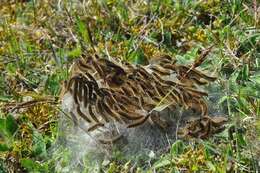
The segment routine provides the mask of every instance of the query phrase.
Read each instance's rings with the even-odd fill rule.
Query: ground
[[[59,95],[63,81],[67,79],[70,65],[82,54],[94,52],[102,56],[122,59],[137,64],[145,64],[159,54],[167,54],[177,59],[179,63],[187,64],[192,63],[201,53],[205,49],[212,46],[212,49],[200,68],[218,77],[217,81],[209,86],[211,94],[220,93],[221,97],[214,100],[214,104],[226,113],[228,122],[224,131],[205,140],[189,138],[177,140],[168,151],[160,156],[155,156],[151,153],[150,158],[141,159],[137,165],[135,160],[130,160],[119,154],[115,154],[112,159],[106,163],[93,167],[83,160],[84,172],[127,172],[131,170],[138,172],[259,172],[260,168],[260,70],[260,31],[260,9],[259,4],[256,0],[248,1],[238,0],[222,1],[218,0],[200,1],[171,1],[167,0],[157,1],[144,1],[100,0],[96,1],[74,0],[69,1],[51,0],[1,0],[0,5],[0,113],[0,172],[65,172],[71,153],[66,148],[53,152],[49,152],[58,137],[58,126],[60,111],[60,100]],[[60,167],[55,166],[58,160]]]

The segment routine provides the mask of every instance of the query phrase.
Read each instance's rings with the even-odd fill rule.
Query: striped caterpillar
[[[199,112],[203,116],[208,116],[208,110],[207,105],[203,97],[208,95],[206,92],[199,90],[199,85],[204,85],[215,80],[215,78],[207,75],[195,69],[191,69],[189,66],[179,65],[171,57],[167,56],[161,57],[157,62],[146,66],[134,65],[124,61],[117,62],[110,60],[101,58],[95,55],[77,59],[73,65],[71,71],[71,76],[65,84],[63,94],[69,93],[73,96],[73,100],[75,104],[75,109],[70,112],[72,119],[76,125],[80,118],[90,124],[87,130],[89,132],[101,127],[110,122],[117,122],[131,128],[141,125],[149,120],[163,128],[166,126],[163,120],[161,120],[155,108],[160,104],[168,105],[166,107],[173,110],[177,107],[183,107],[187,109],[191,108]]]

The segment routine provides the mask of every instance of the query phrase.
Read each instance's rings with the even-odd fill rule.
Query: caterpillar
[[[128,128],[133,128],[141,125],[149,119],[154,123],[165,128],[165,124],[158,120],[158,114],[154,111],[159,103],[167,104],[169,109],[174,109],[177,107],[183,107],[186,109],[194,109],[202,114],[200,116],[208,116],[208,109],[204,97],[208,95],[205,91],[201,91],[199,87],[215,80],[215,77],[209,76],[196,69],[191,69],[189,66],[179,65],[176,60],[172,60],[169,56],[160,59],[156,62],[146,66],[138,65],[133,65],[124,61],[115,61],[102,58],[96,56],[89,56],[78,58],[72,66],[71,76],[65,84],[64,94],[69,93],[73,96],[73,100],[76,108],[71,113],[74,123],[81,119],[89,124],[88,132],[93,131],[104,126],[108,122],[117,122],[124,125]]]

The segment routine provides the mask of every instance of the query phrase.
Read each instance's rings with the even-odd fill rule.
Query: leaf
[[[209,169],[214,172],[216,172],[216,168],[212,162],[210,161],[206,161],[206,164]]]
[[[140,64],[144,65],[147,64],[147,60],[148,61],[145,55],[144,54],[143,50],[139,49],[138,49],[135,51],[131,52],[128,58],[129,61],[135,64]]]
[[[61,86],[60,85],[62,80],[66,79],[65,78],[66,73],[63,71],[59,71],[59,72],[49,75],[46,81],[45,86],[45,90],[47,90],[52,95],[58,95],[59,91]]]
[[[0,119],[0,134],[5,135],[6,135],[6,128],[5,123],[5,119],[1,118]]]
[[[118,167],[120,167],[114,163],[116,162],[112,162],[109,166],[109,170],[108,168],[107,173],[113,173],[118,171]]]
[[[259,85],[260,85],[260,74],[257,74],[250,77],[250,79],[251,81]]]
[[[23,157],[20,161],[22,167],[24,167],[28,172],[35,173],[44,173],[48,172],[48,166],[46,165],[41,165],[41,164],[30,159],[24,158]]]
[[[18,128],[17,122],[16,124],[16,121],[13,116],[9,114],[6,119],[6,130],[11,137],[17,130]]]
[[[15,73],[17,69],[16,65],[13,63],[8,63],[6,67],[7,72],[11,75],[15,75]]]
[[[9,148],[7,144],[0,144],[0,150],[1,152],[8,151],[10,150],[10,146]]]
[[[36,166],[35,162],[33,160],[29,159],[23,159],[25,158],[21,159],[20,164],[21,162],[21,166],[25,168],[29,171],[35,170],[34,169]]]
[[[33,131],[33,143],[32,152],[35,156],[39,155],[45,157],[47,153],[46,150],[46,146],[45,141],[42,135],[35,129]]]
[[[154,108],[153,107],[153,111],[158,111],[158,112],[162,111],[171,105],[171,103],[167,103],[163,104],[160,104]]]
[[[238,145],[242,147],[242,146],[246,146],[247,144],[245,139],[244,138],[243,134],[242,134],[238,132],[236,135],[237,137]]]
[[[172,145],[171,150],[171,154],[173,154],[177,156],[178,155],[182,154],[184,151],[185,147],[184,143],[180,140],[178,140]]]
[[[179,168],[174,167],[170,169],[172,170],[169,172],[174,173],[182,173],[177,169]]]
[[[250,82],[246,83],[248,85],[244,87],[239,87],[239,96],[245,97],[245,98],[250,97],[257,98],[255,99],[260,99],[260,89],[259,91],[260,86],[259,88],[256,88],[258,87],[251,84],[253,83]]]
[[[12,98],[12,96],[8,96],[4,95],[5,96],[0,96],[0,101],[5,102],[7,102],[11,100]]]
[[[118,1],[118,6],[117,7],[118,11],[117,14],[122,21],[128,21],[129,20],[128,15],[129,17],[127,8],[124,3],[121,3],[124,1]]]
[[[207,142],[203,143],[204,144],[204,148],[205,152],[204,152],[207,159],[209,159],[216,154],[220,154],[220,152],[215,149],[213,144],[212,146],[210,143],[205,143]]]
[[[242,80],[248,80],[249,76],[249,68],[247,63],[246,66],[245,64],[242,70]]]
[[[67,56],[70,58],[76,58],[80,56],[82,52],[81,48],[79,45],[73,49],[72,50],[67,52]]]
[[[198,165],[192,165],[192,166],[191,170],[195,172],[199,170],[199,169]]]
[[[1,160],[0,165],[0,173],[7,173],[7,170],[5,169],[7,169],[4,163],[2,162],[5,162]]]
[[[9,114],[6,118],[1,118],[0,121],[0,132],[4,137],[11,138],[18,128],[18,126],[15,120],[12,115]]]
[[[226,126],[225,130],[224,130],[215,136],[217,136],[227,140],[229,137],[229,130],[232,125],[233,124],[230,124],[226,125]]]
[[[93,43],[90,35],[89,29],[85,24],[84,22],[83,24],[83,20],[82,22],[78,16],[76,22],[78,31],[80,35],[83,39],[84,42],[90,45],[94,44]]]
[[[227,100],[228,98],[229,100],[229,96],[226,95],[226,96],[221,97],[218,102],[218,104],[220,104]]]
[[[171,161],[165,158],[162,158],[164,159],[160,160],[154,164],[154,169],[156,169],[164,167],[171,164]]]
[[[231,145],[228,145],[225,149],[226,158],[232,158],[233,156],[233,151]]]

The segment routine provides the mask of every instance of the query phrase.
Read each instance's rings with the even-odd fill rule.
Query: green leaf
[[[11,138],[18,128],[18,126],[15,120],[12,115],[9,114],[6,118],[1,118],[0,121],[0,133],[4,136],[2,137]]]
[[[123,21],[128,21],[129,20],[128,16],[128,12],[127,8],[124,3],[121,3],[124,1],[120,2],[122,1],[118,1],[117,12],[117,14],[120,20],[121,19]]]
[[[0,151],[2,152],[7,151],[11,150],[10,149],[7,144],[0,144]]]
[[[6,127],[5,123],[6,123],[5,119],[1,118],[0,119],[0,134],[5,135],[6,135]]]
[[[162,158],[164,159],[160,160],[154,164],[154,169],[156,169],[164,167],[171,164],[171,161],[165,158]]]
[[[239,96],[246,97],[244,98],[249,97],[253,97],[257,99],[260,99],[260,90],[256,87],[249,83],[248,84],[246,87],[240,87],[239,90]]]
[[[172,33],[170,31],[166,31],[168,32],[165,32],[164,37],[165,41],[164,42],[167,46],[171,46],[172,44]]]
[[[46,146],[45,141],[41,133],[39,133],[35,128],[33,131],[33,144],[32,151],[33,149],[32,153],[36,156],[39,155],[45,157],[47,153],[46,150]]]
[[[117,171],[119,166],[118,165],[117,166],[114,162],[110,164],[108,169],[107,172],[108,173],[113,173]]]
[[[225,149],[226,158],[228,159],[229,158],[233,157],[233,151],[231,145],[228,145]]]
[[[244,135],[238,132],[236,136],[237,136],[238,145],[242,147],[242,146],[246,146],[247,144],[245,138],[244,140]]]
[[[244,80],[248,80],[249,76],[249,69],[248,64],[245,64],[242,70],[242,79]]]
[[[77,47],[73,49],[72,50],[67,52],[67,56],[70,58],[78,58],[82,53],[82,52],[81,48],[78,44]]]
[[[250,81],[254,82],[255,83],[259,86],[260,84],[260,74],[256,74],[250,77]]]
[[[194,171],[198,171],[199,169],[198,165],[192,165],[192,166],[191,170]]]
[[[48,172],[48,168],[47,165],[41,165],[41,164],[30,159],[24,158],[23,157],[20,161],[22,167],[24,167],[28,172],[33,173],[46,173]]]
[[[0,101],[5,102],[7,102],[11,100],[12,98],[12,96],[8,96],[4,95],[5,96],[0,96]]]
[[[216,172],[216,167],[214,165],[211,161],[207,161],[206,164],[209,169],[210,170],[214,172]]]
[[[224,102],[225,101],[230,98],[230,97],[226,95],[226,96],[221,97],[218,102],[218,104],[220,104]]]
[[[184,151],[185,147],[184,143],[180,140],[178,140],[172,145],[171,150],[171,154],[178,155],[182,154]]]
[[[140,64],[144,65],[147,64],[147,60],[148,61],[143,52],[141,49],[138,49],[138,50],[131,52],[129,57],[128,58],[129,61],[134,64]]]
[[[204,150],[206,151],[204,153],[207,159],[210,159],[212,155],[213,157],[214,155],[215,154],[221,154],[213,147],[215,146],[209,143],[205,142],[203,143],[205,148]]]
[[[45,89],[47,92],[51,92],[49,93],[53,95],[58,95],[60,90],[61,85],[61,81],[65,79],[66,73],[65,71],[59,71],[55,73],[48,76],[48,77],[45,84]]]
[[[171,171],[169,172],[174,173],[180,173],[180,171],[175,167],[171,168]]]
[[[89,29],[85,24],[84,22],[83,24],[83,20],[82,22],[78,16],[76,22],[78,31],[80,35],[85,43],[91,45],[93,44],[90,34]]]
[[[11,137],[17,130],[18,128],[17,122],[16,124],[16,121],[13,116],[9,114],[6,119],[6,130]]]
[[[33,171],[35,169],[36,165],[34,161],[30,159],[23,159],[25,158],[21,159],[20,164],[21,162],[21,166],[25,168],[29,171]]]
[[[13,63],[8,63],[6,67],[7,72],[11,75],[15,75],[17,68],[15,64]]]
[[[7,170],[5,169],[7,169],[4,163],[3,162],[5,161],[1,160],[0,161],[1,161],[0,164],[0,173],[7,173]]]
[[[249,68],[248,64],[245,64],[241,70],[238,77],[239,80],[246,81],[249,79]]]
[[[234,125],[230,124],[227,124],[225,130],[218,134],[215,135],[218,137],[220,137],[226,140],[228,140],[229,136],[229,129],[232,128],[230,127]]]

